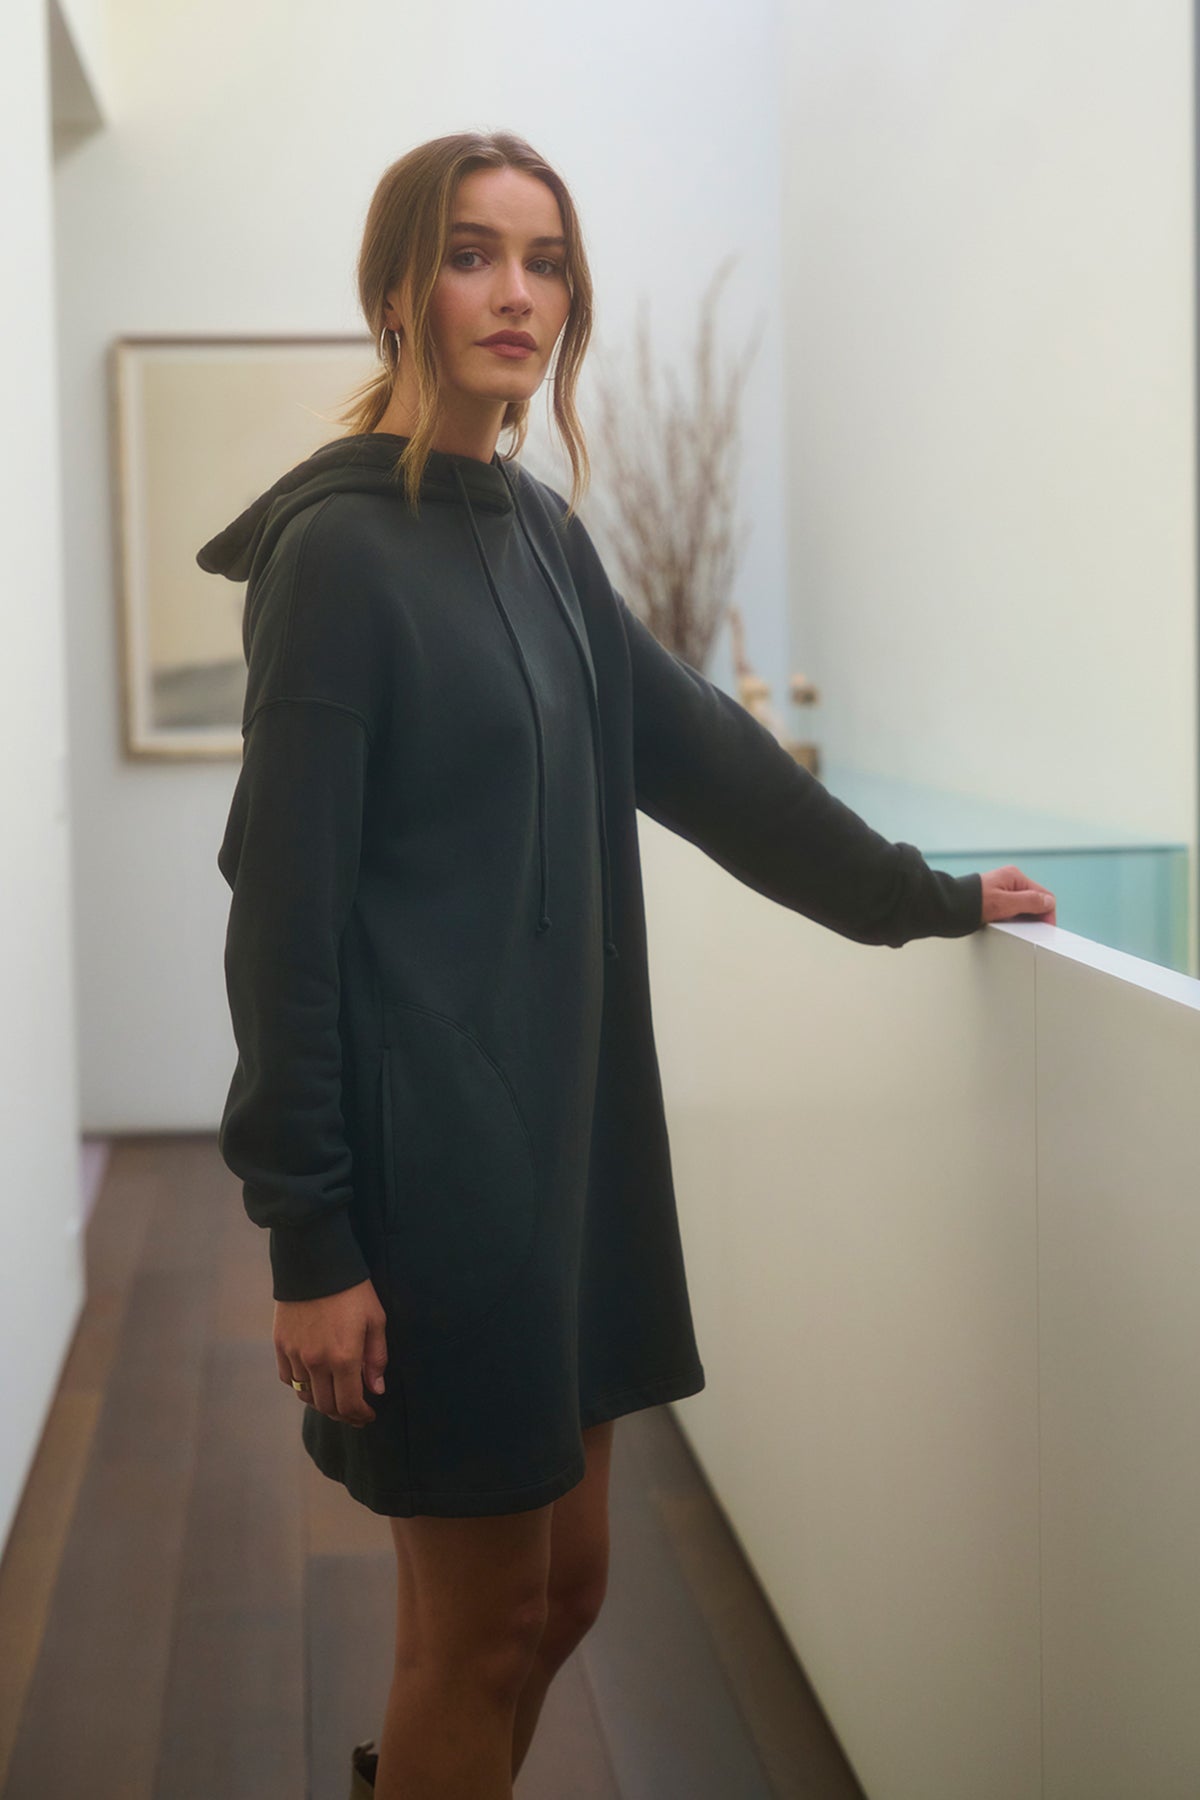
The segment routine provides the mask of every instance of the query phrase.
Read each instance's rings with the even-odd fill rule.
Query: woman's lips
[[[493,352],[509,358],[522,359],[533,354],[533,350],[529,347],[501,341],[496,343],[485,343],[479,346]]]

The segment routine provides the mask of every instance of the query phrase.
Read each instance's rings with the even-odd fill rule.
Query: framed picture
[[[241,639],[245,585],[201,570],[195,552],[287,470],[347,429],[337,416],[356,389],[378,369],[377,350],[366,334],[340,337],[122,337],[109,346],[109,380],[123,753],[129,758],[240,759],[246,669]]]

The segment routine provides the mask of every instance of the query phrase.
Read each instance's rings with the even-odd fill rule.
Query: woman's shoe
[[[374,1739],[355,1746],[352,1752],[352,1779],[350,1800],[373,1800],[378,1759],[378,1753],[374,1748]]]

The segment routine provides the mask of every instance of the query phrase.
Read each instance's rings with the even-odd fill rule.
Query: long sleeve
[[[275,1299],[302,1300],[338,1292],[368,1278],[367,1266],[349,1215],[354,1170],[341,1107],[341,1072],[339,942],[354,900],[363,832],[363,803],[372,736],[379,727],[379,659],[366,600],[337,575],[337,560],[309,530],[320,509],[289,526],[256,593],[243,730],[245,751],[217,864],[232,890],[225,948],[226,987],[238,1055],[218,1134],[224,1162],[242,1179],[245,1209],[255,1224],[268,1229]]]
[[[968,935],[982,923],[982,881],[978,872],[957,876],[931,868],[915,845],[889,842],[800,765],[746,708],[661,644],[614,589],[629,646],[633,685],[635,788],[639,809],[694,844],[750,888],[854,941],[900,947],[916,937]]]

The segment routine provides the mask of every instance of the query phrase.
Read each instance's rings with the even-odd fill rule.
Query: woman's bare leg
[[[511,1800],[513,1727],[516,1706],[546,1624],[552,1505],[521,1513],[475,1518],[391,1518],[399,1581],[395,1669],[381,1738],[375,1788],[376,1800]]]
[[[529,1750],[549,1684],[598,1617],[606,1589],[609,1551],[608,1491],[614,1421],[606,1421],[582,1432],[588,1462],[584,1480],[552,1504],[551,1561],[548,1581],[546,1626],[529,1673],[519,1695],[514,1721],[511,1774],[514,1780]]]

